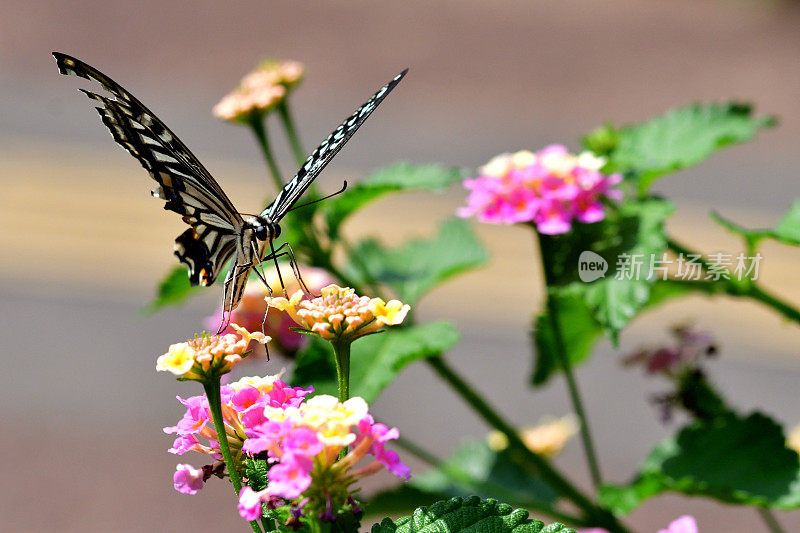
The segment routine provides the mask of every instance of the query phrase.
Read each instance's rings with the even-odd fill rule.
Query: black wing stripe
[[[282,219],[328,163],[352,136],[375,109],[406,74],[408,69],[405,69],[377,92],[334,130],[306,160],[295,176],[279,193],[270,206],[262,212],[262,216],[268,216],[276,223]]]
[[[216,181],[191,152],[147,107],[126,90],[109,77],[87,64],[75,58],[59,52],[53,52],[59,70],[62,74],[73,75],[100,83],[105,89],[117,98],[116,103],[121,105],[126,115],[133,118],[142,126],[149,130],[152,134],[168,151],[172,152],[171,156],[183,163],[190,174],[209,188],[215,191],[222,200],[228,204],[228,210],[236,214],[232,204]]]
[[[219,201],[213,191],[209,191],[197,187],[202,185],[191,177],[176,170],[181,165],[167,161],[163,161],[156,155],[161,148],[153,143],[152,138],[146,130],[137,130],[132,126],[137,123],[126,115],[118,103],[88,92],[86,94],[104,103],[105,107],[97,109],[102,118],[103,123],[107,126],[116,142],[134,156],[160,186],[154,195],[166,201],[165,208],[183,215],[190,215],[199,210],[210,212],[218,211],[226,214],[229,220],[218,226],[232,231],[237,222],[228,211],[224,203]]]
[[[177,158],[175,153],[165,147],[162,140],[156,136],[144,125],[139,120],[123,102],[112,100],[87,90],[79,89],[88,97],[104,104],[104,108],[97,108],[105,124],[109,129],[116,142],[126,148],[151,174],[153,178],[160,182],[164,180],[165,176],[160,179],[152,174],[156,166],[167,167],[162,172],[182,178],[186,183],[196,183],[207,190],[207,182],[198,180],[196,175],[188,173],[193,169],[187,167]],[[217,199],[217,188],[212,188],[204,195],[208,198],[212,199],[217,208],[228,215],[232,223],[238,222],[240,217],[225,198]]]

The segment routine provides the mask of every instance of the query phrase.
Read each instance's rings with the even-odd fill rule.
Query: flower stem
[[[444,380],[489,424],[505,434],[508,439],[512,459],[527,465],[532,465],[539,476],[559,494],[569,499],[586,514],[586,523],[604,528],[613,533],[626,533],[630,531],[623,525],[608,511],[596,505],[550,465],[548,461],[527,448],[520,438],[517,431],[506,421],[481,397],[439,356],[427,357],[426,361],[440,377]]]
[[[204,382],[203,385],[209,405],[221,453],[229,476],[237,497],[241,489],[241,479],[233,459],[229,446],[222,414],[220,386],[220,378],[216,377],[208,382]],[[250,521],[249,523],[253,531],[257,533],[261,533],[261,529],[256,521]]]
[[[583,446],[593,485],[596,489],[601,485],[602,481],[594,445],[590,430],[588,421],[569,357],[567,353],[558,319],[559,310],[557,299],[548,293],[547,298],[547,308],[556,347],[557,356],[562,367],[566,380],[571,401],[576,414],[580,421],[580,432]]]
[[[446,462],[407,438],[400,437],[393,442],[402,449],[443,472],[453,479],[460,481],[469,486],[478,487],[492,493],[498,497],[501,492],[508,489],[492,483],[472,477],[466,470]],[[588,525],[583,523],[583,518],[560,512],[547,503],[541,502],[525,501],[524,508],[545,514],[559,521],[569,525]]]
[[[720,278],[719,280],[702,282],[714,286],[722,285],[726,294],[737,297],[749,297],[771,308],[795,323],[800,324],[800,310],[761,288],[756,282],[749,280],[739,280]],[[689,249],[672,239],[667,239],[668,247],[677,254],[692,255],[701,255]],[[709,265],[701,258],[697,261],[707,272],[709,269]],[[710,289],[705,292],[713,292]]]
[[[559,316],[559,305],[557,297],[550,289],[555,286],[555,277],[552,265],[547,259],[552,255],[547,249],[556,243],[551,240],[546,240],[535,231],[540,255],[545,284],[545,289],[547,313],[553,335],[556,355],[565,377],[571,402],[574,410],[580,421],[580,432],[583,448],[593,485],[596,489],[602,484],[602,480],[596,452],[590,430],[588,418],[584,409],[580,393],[563,337]]]
[[[251,118],[250,123],[259,145],[261,149],[269,169],[272,178],[277,190],[280,191],[284,185],[277,163],[271,149],[267,132],[264,126],[264,121],[261,115],[254,114]]]
[[[783,527],[781,527],[773,513],[769,509],[763,508],[757,508],[757,511],[771,533],[784,533]]]
[[[302,166],[303,163],[306,157],[295,128],[294,123],[288,104],[288,97],[285,98],[279,103],[277,108],[288,138],[290,145],[298,166]]]
[[[351,341],[346,340],[337,339],[331,342],[334,350],[336,364],[338,383],[338,400],[343,403],[350,398],[349,394],[350,350]]]

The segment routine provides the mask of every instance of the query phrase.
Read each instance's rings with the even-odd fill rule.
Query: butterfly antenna
[[[343,182],[343,187],[339,190],[322,198],[318,199],[299,205],[294,206],[288,211],[293,211],[297,209],[311,205],[325,200],[333,197],[342,193],[346,190],[348,184],[345,179]]]

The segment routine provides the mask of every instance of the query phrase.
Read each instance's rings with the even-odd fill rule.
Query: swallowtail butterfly
[[[175,256],[188,266],[191,285],[211,285],[228,260],[233,258],[224,284],[223,313],[229,313],[239,305],[250,272],[256,263],[275,258],[276,252],[271,242],[280,235],[279,223],[328,163],[404,76],[408,69],[401,72],[346,119],[314,150],[294,176],[283,188],[272,203],[258,215],[245,218],[238,212],[217,182],[190,151],[158,118],[130,93],[100,71],[69,55],[53,52],[60,74],[77,76],[98,82],[111,94],[110,98],[80,88],[88,97],[103,104],[96,108],[115,141],[137,159],[159,185],[152,191],[152,195],[165,201],[164,208],[178,213],[190,227],[175,239]]]

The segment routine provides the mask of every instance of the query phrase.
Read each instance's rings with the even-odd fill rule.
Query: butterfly
[[[245,217],[240,214],[217,182],[185,145],[157,117],[129,92],[100,71],[69,55],[53,52],[60,74],[73,75],[95,81],[111,94],[111,98],[83,89],[78,90],[102,104],[96,108],[115,141],[136,158],[158,184],[151,194],[165,201],[164,208],[178,213],[190,227],[175,239],[174,253],[181,262],[187,265],[191,285],[210,286],[229,259],[231,264],[224,283],[223,316],[239,306],[251,269],[257,264],[281,256],[272,243],[280,234],[280,222],[328,163],[404,76],[408,69],[404,70],[379,90],[333,131],[308,157],[292,179],[279,192],[273,202],[258,215]]]

